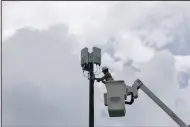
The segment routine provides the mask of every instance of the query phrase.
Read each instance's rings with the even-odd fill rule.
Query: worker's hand
[[[102,83],[106,84],[105,80],[104,82],[103,80]]]
[[[100,82],[100,79],[96,78],[94,79],[98,82]]]

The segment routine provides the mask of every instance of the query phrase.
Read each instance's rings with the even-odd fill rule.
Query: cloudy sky
[[[190,125],[190,35],[189,37],[190,29],[190,2],[94,2],[90,1],[86,2],[67,1],[63,2],[32,2],[3,2],[2,7],[2,12],[3,16],[2,20],[3,58],[2,64],[3,68],[3,101],[2,121],[4,126],[63,126],[67,127],[78,126],[88,127],[88,81],[83,75],[80,65],[80,50],[87,46],[90,50],[94,46],[102,48],[102,65],[107,65],[110,69],[116,80],[124,79],[127,85],[131,85],[136,78],[140,78],[154,93],[186,123]],[[103,95],[106,91],[105,85],[99,83],[95,83],[95,126],[99,127],[106,126],[177,126],[177,124],[168,116],[149,98],[141,91],[139,91],[139,97],[132,106],[126,106],[126,116],[121,118],[109,118],[107,110],[103,103]]]

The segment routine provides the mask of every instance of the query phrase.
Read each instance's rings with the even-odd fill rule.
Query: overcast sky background
[[[140,78],[159,98],[181,118],[185,123],[190,124],[190,33],[190,2],[95,2],[91,1],[83,2],[70,1],[60,2],[32,2],[3,2],[2,7],[2,15],[3,62],[2,60],[3,72],[3,116],[2,121],[4,126],[63,126],[67,127],[78,126],[88,126],[88,80],[83,76],[80,64],[80,50],[87,46],[90,50],[94,46],[99,46],[102,50],[102,65],[106,65],[110,67],[115,79],[124,79],[127,85],[131,85],[136,78]],[[141,91],[139,91],[139,97],[132,106],[126,106],[126,116],[121,118],[109,118],[107,109],[104,105],[103,95],[106,91],[105,86],[100,83],[95,83],[95,126],[99,127],[106,126],[176,126],[178,125],[150,99]]]

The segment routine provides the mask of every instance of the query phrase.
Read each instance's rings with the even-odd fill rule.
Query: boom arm
[[[137,88],[135,93],[137,94],[137,91],[140,87],[141,89],[141,90],[145,92],[155,103],[169,115],[180,127],[190,127],[190,125],[187,126],[179,117],[164,104],[156,95],[152,92],[138,79],[135,81],[135,85],[134,83],[133,88]]]

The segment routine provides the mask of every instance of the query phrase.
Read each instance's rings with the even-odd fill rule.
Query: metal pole
[[[94,127],[94,72],[92,71],[94,71],[93,67],[93,63],[91,62],[89,63],[90,69],[89,74],[90,72],[89,85],[90,85],[89,88],[89,127]]]

